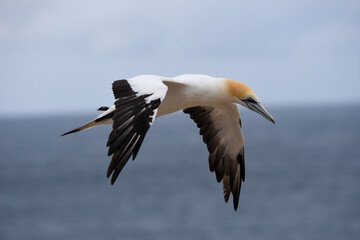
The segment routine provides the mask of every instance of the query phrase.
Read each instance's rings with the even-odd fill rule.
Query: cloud
[[[317,101],[321,102],[338,101],[332,92],[340,90],[347,92],[346,101],[359,101],[360,56],[359,43],[360,38],[359,17],[360,4],[356,1],[287,1],[283,0],[267,1],[218,1],[212,0],[136,1],[15,1],[5,0],[0,2],[0,75],[2,86],[0,93],[0,107],[4,112],[42,110],[62,111],[72,109],[93,108],[112,100],[110,85],[112,80],[145,73],[151,73],[170,76],[189,72],[229,77],[246,82],[254,88],[263,101],[274,103],[299,103]],[[17,94],[28,98],[29,106],[24,107]],[[3,102],[13,101],[12,107]]]

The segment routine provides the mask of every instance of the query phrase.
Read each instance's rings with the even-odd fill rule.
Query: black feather
[[[109,109],[110,108],[106,106],[102,106],[98,108],[97,111],[105,111]]]
[[[211,113],[216,109],[211,106],[198,106],[184,109],[184,113],[189,114],[191,119],[195,122],[198,128],[200,128],[200,133],[203,137],[203,141],[206,143],[209,153],[209,168],[211,172],[215,171],[217,182],[223,181],[224,198],[227,203],[231,191],[233,198],[234,209],[237,210],[241,187],[241,181],[245,181],[245,175],[244,152],[242,148],[237,157],[231,156],[227,153],[227,146],[223,143],[217,133],[222,129],[216,129],[212,120]],[[241,127],[241,120],[239,119],[240,129]]]
[[[151,96],[150,94],[139,95],[137,92],[133,91],[127,80],[118,80],[113,83],[113,89],[114,95],[117,100],[115,102],[115,110],[112,117],[114,122],[113,125],[113,129],[109,136],[107,144],[109,148],[108,154],[113,156],[109,165],[107,173],[108,178],[112,173],[111,181],[112,185],[116,180],[121,171],[131,157],[131,155],[134,160],[139,151],[143,141],[152,121],[155,111],[161,103],[161,99],[155,99],[147,103],[147,98]]]

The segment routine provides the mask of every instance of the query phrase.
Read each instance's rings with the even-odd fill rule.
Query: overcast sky
[[[301,0],[297,1],[281,0],[222,1],[218,0],[124,1],[82,1],[78,0],[60,1],[37,1],[1,0],[0,8],[0,115],[76,112],[89,112],[103,105],[114,104],[110,85],[114,80],[142,74],[153,74],[171,76],[187,73],[199,73],[235,79],[251,86],[265,106],[300,104],[323,104],[360,103],[360,0]]]

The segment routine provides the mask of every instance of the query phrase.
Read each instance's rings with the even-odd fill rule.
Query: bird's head
[[[275,120],[274,119],[267,111],[262,105],[259,100],[254,91],[248,86],[240,82],[233,80],[229,79],[225,79],[226,89],[230,96],[234,97],[234,102],[235,102],[255,112],[256,112],[268,120],[275,124]]]

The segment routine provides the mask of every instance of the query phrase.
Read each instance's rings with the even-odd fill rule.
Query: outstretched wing
[[[113,116],[113,129],[109,136],[107,144],[109,148],[108,155],[113,155],[107,171],[107,178],[112,174],[111,183],[112,185],[131,156],[135,159],[146,134],[151,125],[155,119],[158,108],[165,96],[167,91],[167,86],[163,84],[159,77],[150,75],[149,76],[143,75],[127,80],[118,80],[114,82],[112,87],[114,95],[117,100],[115,102],[115,108]]]
[[[243,137],[241,129],[241,122],[239,112],[235,104],[229,103],[215,106],[198,106],[184,109],[184,113],[190,114],[191,120],[192,118],[200,129],[200,133],[203,137],[203,140],[207,145],[209,153],[209,166],[211,172],[215,171],[217,180],[219,183],[222,179],[223,185],[225,203],[226,201],[227,203],[231,192],[233,196],[234,209],[237,210],[242,181],[245,181],[244,145]]]

